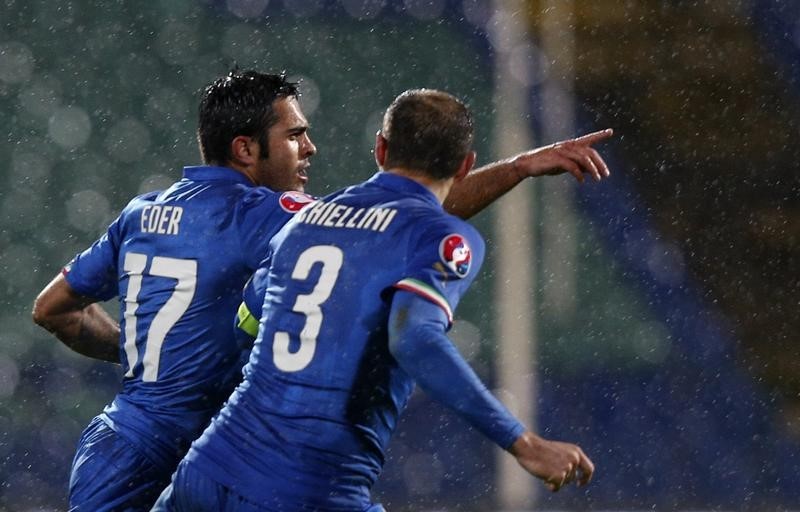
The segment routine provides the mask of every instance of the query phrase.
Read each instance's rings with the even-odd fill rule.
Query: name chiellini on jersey
[[[397,210],[393,208],[354,207],[336,203],[318,200],[301,210],[297,217],[296,222],[312,225],[340,228],[359,229],[383,232],[387,229],[397,214]]]

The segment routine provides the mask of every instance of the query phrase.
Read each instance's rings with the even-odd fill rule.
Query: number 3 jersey
[[[451,321],[453,311],[476,274],[483,260],[484,244],[476,229],[443,211],[436,197],[422,185],[399,175],[380,172],[368,181],[309,204],[274,238],[270,246],[269,268],[260,328],[242,384],[186,456],[187,463],[240,494],[265,506],[265,510],[364,510],[369,505],[369,490],[381,470],[387,443],[414,385],[389,353],[387,325],[394,290],[412,291],[439,306]]]
[[[279,193],[252,185],[246,177],[232,169],[219,167],[185,167],[183,178],[164,191],[145,194],[133,199],[110,226],[106,234],[63,269],[69,285],[80,294],[104,301],[119,296],[121,337],[120,356],[124,377],[121,391],[100,415],[117,433],[141,449],[152,462],[170,471],[241,379],[242,354],[248,347],[238,347],[228,321],[240,303],[242,286],[264,257],[269,240],[309,198],[298,192]]]

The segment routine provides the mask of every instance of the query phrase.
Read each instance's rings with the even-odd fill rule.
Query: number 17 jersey
[[[240,302],[242,286],[266,253],[268,241],[297,211],[297,201],[308,201],[303,193],[280,193],[252,185],[244,175],[230,168],[201,166],[184,168],[184,177],[166,190],[134,197],[97,243],[77,256],[64,270],[68,284],[80,294],[104,301],[119,296],[121,337],[120,356],[124,376],[122,389],[99,417],[169,475],[192,440],[198,436],[241,378],[243,348],[237,345],[228,321]]]

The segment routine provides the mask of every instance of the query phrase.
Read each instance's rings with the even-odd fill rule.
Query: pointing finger
[[[606,129],[594,132],[572,139],[572,142],[577,143],[584,145],[590,145],[606,139],[613,135],[613,129]]]

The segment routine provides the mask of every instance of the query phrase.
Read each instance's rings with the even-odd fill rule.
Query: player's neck
[[[230,160],[223,162],[213,161],[205,162],[205,165],[220,167],[224,167],[235,170],[244,176],[254,185],[260,185],[255,168],[248,166]]]
[[[400,175],[417,182],[432,192],[437,198],[441,205],[447,196],[453,183],[453,179],[442,180],[433,178],[422,172],[411,169],[396,167],[391,169],[387,169],[384,171],[394,174]]]
[[[254,167],[242,165],[235,162],[228,161],[225,166],[226,166],[237,171],[246,177],[252,184],[257,185],[261,185],[258,179],[256,170]]]

